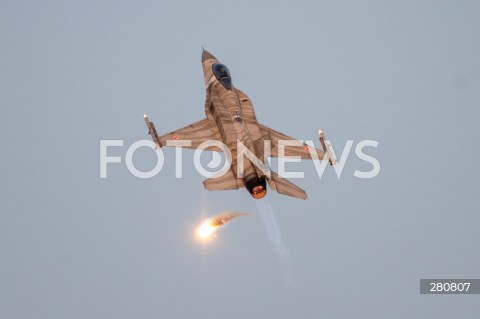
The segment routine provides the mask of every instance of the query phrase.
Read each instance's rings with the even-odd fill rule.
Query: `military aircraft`
[[[239,167],[237,159],[238,145],[242,145],[252,153],[265,164],[265,155],[276,157],[283,156],[287,157],[295,156],[305,159],[311,159],[314,153],[321,160],[328,160],[332,166],[336,162],[325,140],[323,132],[319,132],[323,151],[317,149],[261,124],[257,121],[252,102],[247,95],[233,85],[231,76],[228,68],[207,51],[203,49],[202,56],[202,62],[206,91],[206,97],[205,108],[206,118],[178,130],[159,136],[153,123],[144,115],[150,134],[157,148],[178,145],[166,141],[189,141],[181,147],[197,149],[199,145],[207,141],[218,141],[227,146],[231,154],[231,165],[229,170],[220,173],[204,181],[204,187],[209,190],[231,190],[245,187],[254,199],[263,198],[267,192],[267,181],[271,189],[281,194],[303,199],[307,198],[306,192],[297,186],[269,169],[266,170],[248,158],[241,163],[243,167]],[[265,149],[265,141],[270,144],[270,149]],[[221,151],[217,148],[206,148],[210,150]],[[288,143],[286,147],[281,145],[284,141]]]

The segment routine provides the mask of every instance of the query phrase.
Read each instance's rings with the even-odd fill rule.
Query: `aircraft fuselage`
[[[240,97],[237,93],[237,89],[231,84],[231,77],[228,69],[215,58],[213,56],[203,55],[202,62],[206,86],[207,102],[205,109],[207,117],[212,117],[217,125],[222,136],[223,142],[230,150],[232,154],[232,160],[231,167],[236,178],[244,178],[246,188],[256,198],[263,198],[266,194],[266,183],[265,176],[261,174],[261,170],[257,167],[248,159],[243,159],[243,167],[238,167],[237,159],[233,155],[237,155],[237,143],[241,142],[247,149],[258,157],[260,157],[255,150],[254,144],[249,129],[256,126],[258,131],[260,130],[252,107],[252,112],[245,120],[240,99],[248,99],[247,95]],[[243,176],[238,176],[238,172],[241,172]],[[220,68],[221,72],[217,72]],[[246,121],[248,121],[248,128]]]

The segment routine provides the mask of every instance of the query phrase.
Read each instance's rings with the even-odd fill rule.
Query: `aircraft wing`
[[[221,172],[214,176],[208,179],[203,182],[204,186],[207,190],[232,190],[237,189],[244,186],[243,180],[235,177],[231,169],[226,172]]]
[[[263,137],[263,139],[271,141],[271,157],[279,157],[279,141],[287,141],[289,144],[284,147],[284,156],[297,156],[303,159],[312,159],[311,152],[312,147],[288,136],[284,134],[260,124],[259,124]],[[315,148],[316,154],[317,152],[318,159],[322,160],[325,156],[325,152]],[[290,143],[294,144],[296,145],[291,146]]]
[[[202,143],[209,140],[222,141],[221,134],[215,122],[212,118],[207,118],[194,123],[177,130],[158,137],[158,135],[155,126],[145,114],[144,118],[149,129],[149,133],[152,137],[153,141],[156,143],[157,147],[169,146],[166,141],[177,141],[179,142],[190,141],[190,145],[181,145],[185,148],[195,149]],[[221,151],[221,149],[210,147],[207,148],[207,150]]]

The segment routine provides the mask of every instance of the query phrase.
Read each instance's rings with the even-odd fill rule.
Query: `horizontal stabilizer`
[[[271,171],[271,178],[267,179],[269,185],[272,190],[276,191],[280,194],[289,196],[302,199],[307,199],[307,195],[305,191],[288,180],[279,176],[276,172]]]
[[[232,170],[228,170],[227,172],[221,172],[214,176],[208,179],[203,182],[204,186],[207,190],[234,190],[244,186],[243,179],[239,179],[235,177]]]

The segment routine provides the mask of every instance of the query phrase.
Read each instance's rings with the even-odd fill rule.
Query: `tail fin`
[[[271,171],[271,178],[268,179],[268,183],[271,189],[278,192],[280,194],[289,196],[302,199],[307,199],[307,195],[305,191],[291,182],[284,178],[279,176],[276,172]]]

